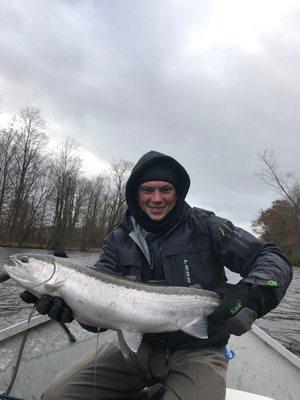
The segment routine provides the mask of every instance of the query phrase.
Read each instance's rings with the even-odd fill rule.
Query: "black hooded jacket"
[[[103,250],[96,266],[109,273],[131,277],[143,282],[147,282],[163,278],[166,285],[177,286],[188,286],[199,285],[204,289],[211,290],[226,282],[224,267],[241,275],[244,281],[263,286],[268,286],[270,281],[278,283],[276,288],[272,288],[276,305],[281,301],[292,278],[292,268],[276,246],[263,242],[244,230],[233,225],[230,221],[216,216],[213,212],[198,208],[192,208],[184,202],[189,187],[190,181],[187,173],[177,161],[170,157],[157,152],[149,152],[142,157],[134,168],[127,184],[127,203],[129,208],[121,225],[108,235],[104,242]],[[165,159],[173,164],[178,171],[178,175],[180,182],[180,213],[174,226],[167,232],[157,237],[158,249],[158,254],[151,254],[150,260],[142,247],[133,238],[133,229],[130,208],[135,207],[132,195],[135,189],[134,183],[140,171],[160,159]],[[221,338],[198,339],[181,332],[145,335],[145,340],[156,344],[173,348],[183,348],[224,345],[228,340],[228,335]],[[261,304],[261,316],[269,311]]]

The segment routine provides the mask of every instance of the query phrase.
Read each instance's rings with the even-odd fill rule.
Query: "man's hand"
[[[48,314],[49,318],[60,322],[67,323],[73,321],[74,318],[72,310],[67,306],[63,299],[57,297],[53,297],[48,295],[44,295],[39,298],[27,291],[25,291],[20,294],[20,298],[27,303],[35,303],[36,309],[40,314],[44,315]]]
[[[221,303],[213,313],[208,318],[208,334],[211,336],[222,333],[223,334],[233,334],[239,336],[243,334],[249,330],[256,319],[258,315],[258,306],[251,295],[251,284],[246,284],[242,282],[235,285],[226,283],[223,285],[214,289],[215,292],[221,295],[223,299]]]

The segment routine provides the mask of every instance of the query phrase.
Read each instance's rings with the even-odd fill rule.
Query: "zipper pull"
[[[170,356],[170,350],[168,346],[166,349],[166,354],[165,365],[168,365],[169,360]]]

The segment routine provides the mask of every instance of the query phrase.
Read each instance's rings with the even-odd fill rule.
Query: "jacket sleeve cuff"
[[[90,332],[94,333],[98,333],[98,332],[100,333],[105,331],[108,329],[103,328],[99,328],[99,331],[97,327],[90,326],[80,323],[79,323],[83,329],[84,329]]]
[[[259,319],[268,313],[278,305],[284,296],[286,290],[282,287],[273,285],[268,285],[263,282],[256,282],[254,283],[244,278],[243,282],[247,281],[250,285],[249,293],[252,300],[257,306],[257,314]]]

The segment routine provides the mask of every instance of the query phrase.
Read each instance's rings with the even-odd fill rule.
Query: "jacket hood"
[[[182,165],[172,157],[156,151],[149,151],[142,156],[135,165],[127,182],[126,189],[126,200],[130,209],[130,204],[132,201],[132,196],[136,197],[137,190],[138,188],[136,183],[138,178],[145,169],[151,166],[156,164],[165,163],[169,166],[172,166],[176,172],[178,176],[179,187],[179,191],[178,195],[184,200],[188,192],[190,185],[190,179],[188,174]]]
[[[126,186],[126,201],[130,212],[141,226],[150,231],[163,233],[167,231],[177,222],[184,206],[184,201],[190,186],[190,179],[188,174],[182,165],[172,157],[156,151],[150,151],[141,157],[134,167],[128,180]],[[176,176],[176,191],[178,198],[176,205],[167,215],[162,221],[154,222],[140,209],[137,198],[138,189],[140,178],[145,169],[155,166],[161,166],[162,169],[165,164],[168,169],[174,169]]]

